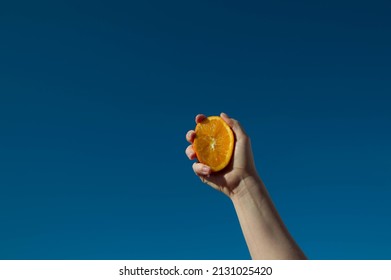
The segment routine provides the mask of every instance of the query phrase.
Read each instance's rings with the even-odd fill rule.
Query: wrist
[[[240,181],[238,187],[236,187],[234,191],[231,193],[230,198],[233,203],[239,203],[243,198],[254,195],[258,195],[266,192],[265,186],[264,185],[261,179],[258,175],[259,174],[253,174],[251,175],[243,176]]]

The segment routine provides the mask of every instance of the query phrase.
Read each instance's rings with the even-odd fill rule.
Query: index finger
[[[208,118],[203,114],[199,114],[195,117],[195,121],[197,124],[201,122],[205,119]]]

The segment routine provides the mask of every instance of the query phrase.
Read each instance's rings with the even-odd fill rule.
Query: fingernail
[[[207,174],[209,173],[209,167],[204,166],[204,168],[203,166],[201,170],[202,172],[202,173],[206,175]]]

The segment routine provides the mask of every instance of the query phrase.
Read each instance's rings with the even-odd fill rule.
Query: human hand
[[[195,173],[201,180],[201,181],[222,192],[232,199],[234,195],[245,189],[246,184],[243,184],[246,178],[259,178],[255,166],[251,146],[250,139],[245,132],[237,120],[228,117],[225,113],[221,113],[220,116],[232,129],[235,135],[235,142],[233,155],[227,167],[218,172],[211,172],[210,166],[197,162],[193,164],[193,169]],[[196,154],[192,146],[195,136],[195,130],[189,130],[186,135],[186,139],[191,144],[186,149],[186,154],[190,160],[196,159]],[[207,117],[204,115],[198,114],[195,119],[196,123],[202,122]]]

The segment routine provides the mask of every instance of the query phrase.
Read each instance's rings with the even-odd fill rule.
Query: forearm
[[[247,177],[241,181],[238,192],[231,197],[249,250],[251,255],[252,259],[303,259],[307,258],[292,238],[276,210],[264,185],[259,177]]]

